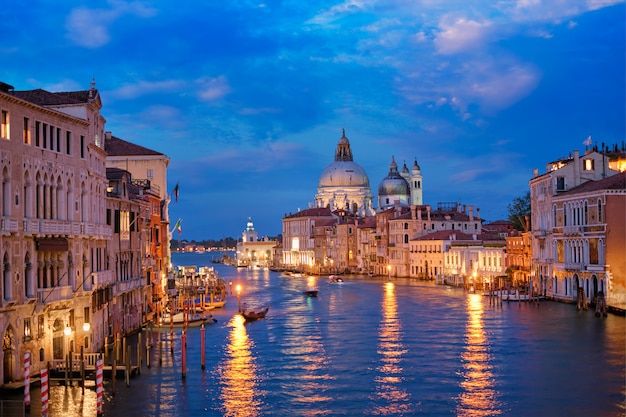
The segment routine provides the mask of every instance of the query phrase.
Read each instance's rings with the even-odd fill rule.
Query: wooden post
[[[131,362],[131,350],[130,346],[127,347],[126,362],[126,373],[125,371],[126,383],[127,387],[130,386],[130,382]]]
[[[203,323],[201,326],[201,369],[205,371],[205,327]]]
[[[65,362],[65,387],[67,388],[69,381],[68,377],[69,359],[69,354],[66,354]]]
[[[174,353],[174,332],[173,328],[174,318],[173,320],[174,311],[172,307],[170,310],[170,349],[172,356]]]
[[[138,335],[137,354],[137,360],[138,369],[137,371],[139,375],[142,364],[143,360],[142,359],[143,346],[142,339],[142,334],[141,331]]]
[[[125,336],[123,337],[122,346],[122,363],[126,364],[127,362],[127,340]]]
[[[84,348],[85,347],[81,346],[80,355],[81,364],[80,365],[81,379],[82,395],[84,395],[85,387],[85,375],[84,356]]]
[[[116,381],[117,369],[116,370],[117,364],[117,360],[114,358],[112,362],[111,384],[112,395],[114,396],[116,392],[115,381]]]
[[[182,379],[186,379],[186,335],[184,330],[181,335],[181,355],[182,361],[181,359],[182,365]]]
[[[120,359],[120,340],[121,338],[120,333],[116,333],[115,338],[115,343],[114,341],[116,352],[115,358],[118,362]]]
[[[163,363],[162,356],[162,339],[160,334],[159,333],[158,350],[159,366],[162,366],[162,361]]]

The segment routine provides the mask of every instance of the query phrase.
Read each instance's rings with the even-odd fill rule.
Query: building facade
[[[3,340],[0,364],[0,385],[23,378],[21,363],[25,352],[30,352],[33,369],[40,369],[55,360],[61,360],[70,352],[93,349],[92,310],[92,292],[100,281],[110,279],[106,269],[107,245],[113,230],[106,222],[106,192],[107,184],[103,140],[105,119],[99,114],[103,104],[93,82],[89,90],[71,92],[53,93],[42,90],[17,91],[5,84],[0,84],[0,109],[2,117],[2,135],[0,139],[2,188],[0,205],[2,209],[2,233],[0,237],[0,255],[2,259],[2,279],[0,289],[0,336]]]

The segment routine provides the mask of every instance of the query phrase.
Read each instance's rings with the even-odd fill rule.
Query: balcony
[[[144,281],[143,277],[139,277],[124,281],[119,281],[115,283],[114,292],[115,295],[126,293],[135,289],[142,288],[144,285]]]
[[[563,233],[566,235],[574,236],[578,236],[582,234],[582,227],[579,225],[574,225],[570,226],[564,226],[563,229]]]
[[[39,289],[37,291],[37,299],[38,303],[43,304],[54,302],[62,301],[71,299],[73,291],[71,286],[57,286],[59,287]]]
[[[14,219],[7,218],[3,218],[1,224],[2,234],[4,235],[8,235],[11,233],[16,233],[18,230],[18,221]]]

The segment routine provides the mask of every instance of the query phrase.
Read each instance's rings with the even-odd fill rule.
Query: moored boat
[[[303,293],[309,297],[317,297],[318,295],[318,290],[316,289],[309,288],[303,291]]]

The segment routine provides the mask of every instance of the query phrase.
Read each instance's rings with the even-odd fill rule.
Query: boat
[[[329,281],[332,283],[339,283],[343,282],[343,279],[340,277],[336,275],[330,275],[329,277]]]
[[[241,311],[240,313],[244,318],[247,322],[255,321],[260,319],[265,318],[266,315],[269,309],[269,305],[263,309],[257,311],[253,310],[248,310],[244,307]]]
[[[318,291],[319,290],[310,288],[303,291],[303,293],[309,297],[317,297],[318,295]]]
[[[187,322],[187,327],[197,327],[203,324],[212,324],[218,321],[209,313],[197,313],[189,312]],[[175,313],[173,316],[173,320],[169,313],[165,312],[160,320],[159,327],[168,327],[173,324],[173,327],[184,327],[185,323],[184,317],[184,313],[182,312]]]

